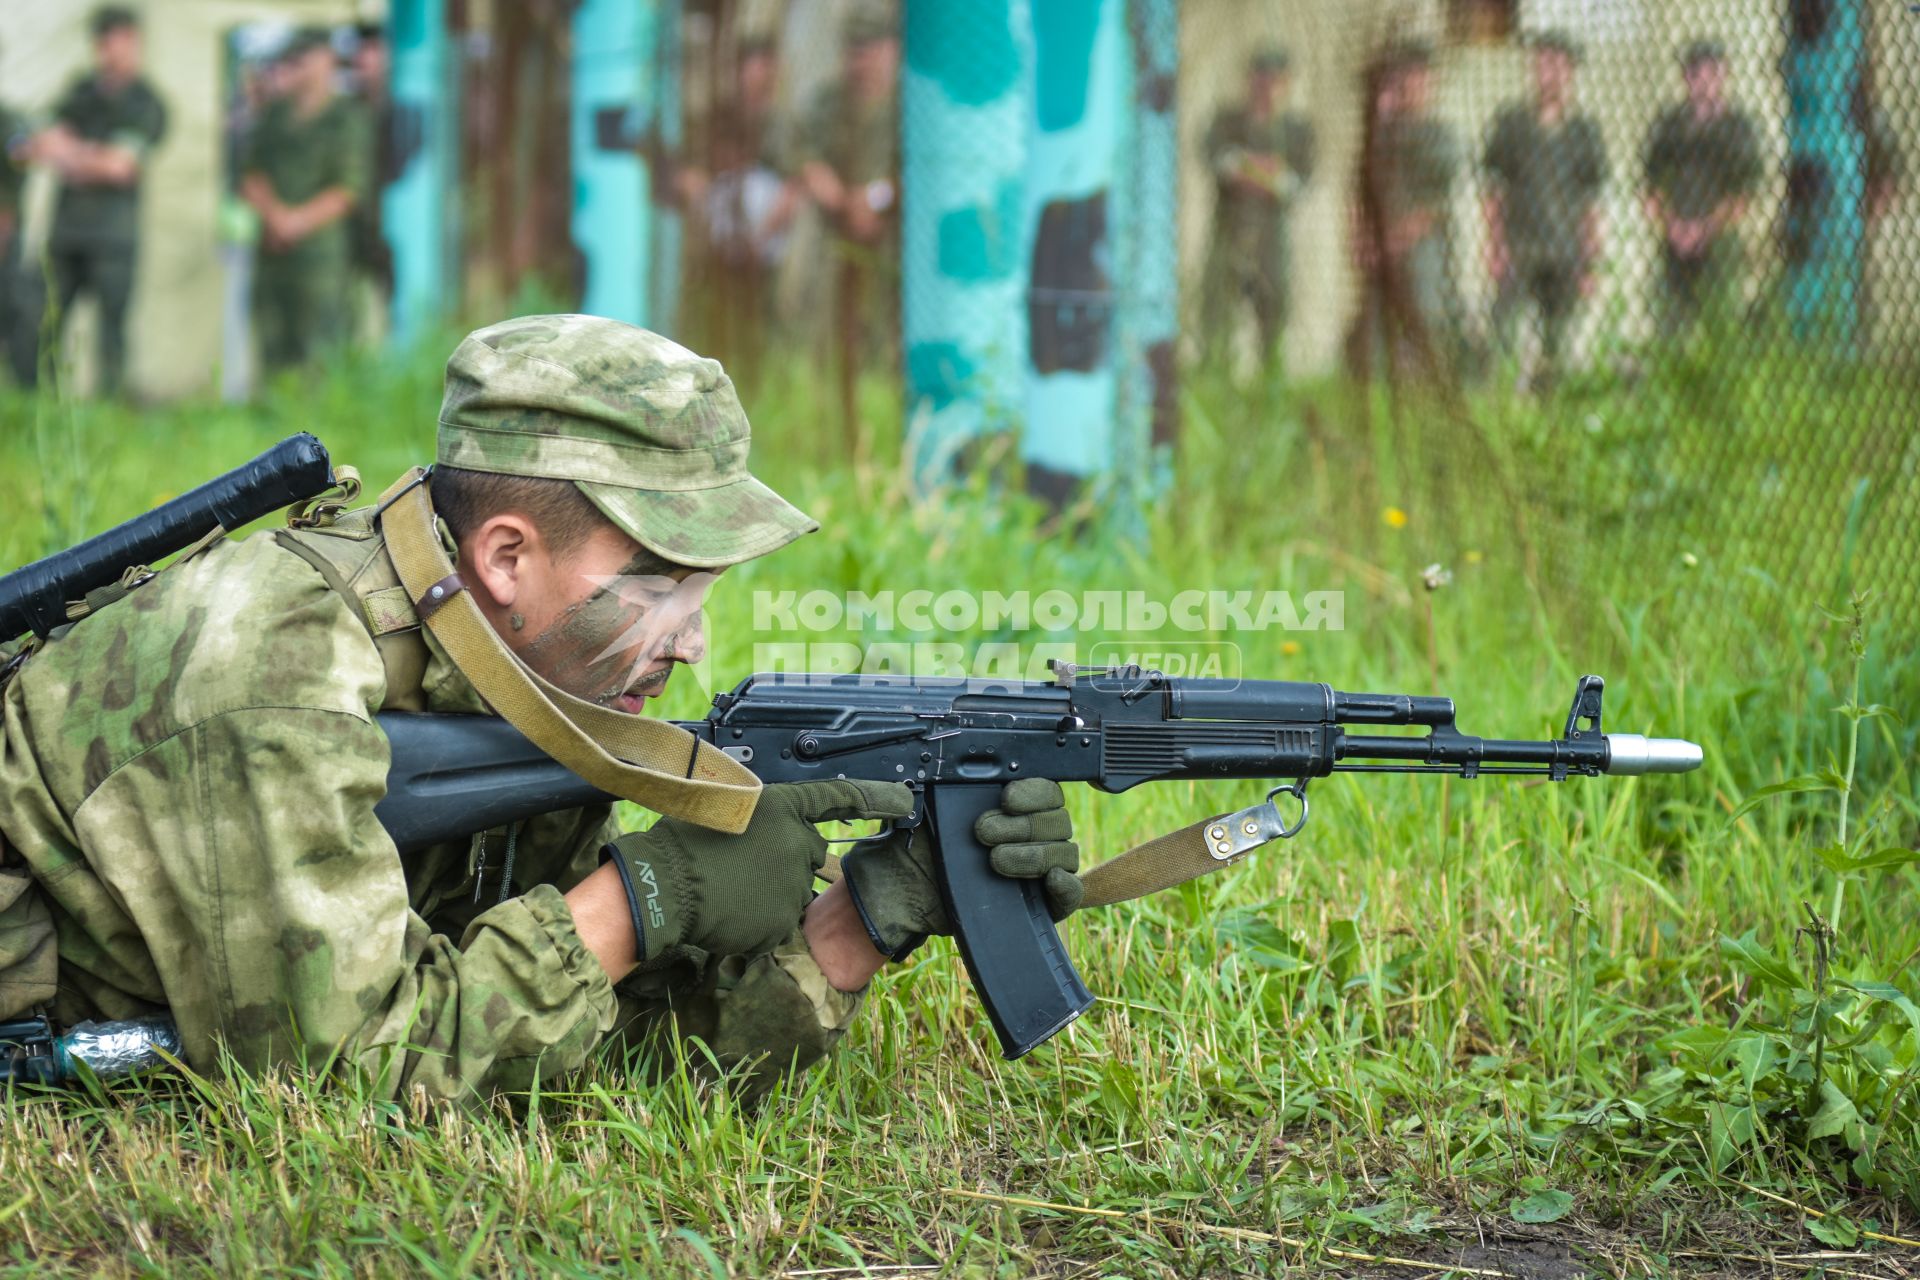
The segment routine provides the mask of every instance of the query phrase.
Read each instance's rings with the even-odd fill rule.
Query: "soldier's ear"
[[[547,558],[544,541],[531,519],[514,511],[488,517],[461,545],[464,575],[479,604],[501,610],[509,609],[526,595],[531,585],[531,575],[541,572]]]

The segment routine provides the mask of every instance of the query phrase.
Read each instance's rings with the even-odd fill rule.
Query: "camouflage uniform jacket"
[[[609,832],[605,807],[548,815],[520,828],[512,889],[501,884],[499,846],[476,876],[466,841],[401,859],[372,812],[384,790],[389,748],[371,717],[379,709],[484,711],[472,689],[415,620],[365,508],[326,532],[262,534],[216,545],[47,643],[6,687],[0,710],[0,1014],[47,1004],[59,1022],[171,1010],[195,1068],[219,1066],[218,1036],[244,1068],[341,1055],[378,1071],[385,1093],[418,1087],[440,1098],[514,1090],[579,1066],[616,1020],[616,998],[603,969],[581,943],[561,892],[589,873]]]
[[[24,168],[13,158],[12,145],[26,133],[25,123],[19,115],[6,107],[0,105],[0,223],[8,220],[17,214],[25,176]]]
[[[1378,198],[1381,214],[1391,223],[1417,213],[1431,213],[1439,216],[1438,226],[1444,229],[1446,207],[1459,162],[1459,147],[1451,127],[1429,116],[1396,116],[1380,122],[1375,138],[1371,172],[1367,175]]]
[[[1535,105],[1521,102],[1502,111],[1490,131],[1483,161],[1493,188],[1500,194],[1507,249],[1523,268],[1545,264],[1578,266],[1585,257],[1583,225],[1599,197],[1607,175],[1607,159],[1598,126],[1585,115],[1569,116],[1553,127],[1542,125]]]
[[[298,206],[332,189],[345,188],[359,204],[367,199],[374,146],[365,107],[350,98],[338,96],[311,118],[299,119],[291,102],[284,99],[271,103],[247,140],[242,158],[242,172],[264,176],[281,203]],[[302,257],[344,261],[352,242],[352,216],[337,220],[303,239],[286,253]]]
[[[883,214],[890,229],[898,221],[898,131],[895,105],[892,100],[858,102],[843,84],[835,82],[824,86],[814,98],[794,147],[794,167],[813,162],[825,163],[848,188],[866,188],[870,201],[883,193],[887,204],[874,210]]]
[[[1752,193],[1763,173],[1756,128],[1744,113],[1729,109],[1704,121],[1696,118],[1691,107],[1683,103],[1664,112],[1649,134],[1645,158],[1647,185],[1664,199],[1671,216],[1693,220],[1707,216],[1727,199]]]
[[[168,114],[162,102],[143,78],[112,90],[96,76],[88,75],[75,82],[56,106],[55,119],[86,141],[124,147],[143,159],[164,138]],[[138,180],[132,186],[64,184],[58,199],[51,239],[55,247],[98,245],[130,246],[138,239]]]
[[[1280,112],[1265,121],[1256,120],[1245,108],[1232,108],[1217,114],[1206,135],[1205,151],[1218,187],[1213,248],[1255,258],[1259,269],[1270,269],[1284,249],[1284,218],[1313,172],[1316,142],[1311,124],[1298,113]],[[1270,191],[1250,191],[1232,179],[1249,155],[1277,157],[1282,165]]]

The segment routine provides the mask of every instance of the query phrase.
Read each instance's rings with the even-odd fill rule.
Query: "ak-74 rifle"
[[[681,726],[732,755],[768,784],[838,777],[903,782],[919,794],[914,816],[895,825],[932,841],[940,887],[964,961],[1008,1058],[1023,1056],[1079,1016],[1094,1000],[1062,946],[1038,882],[1000,877],[974,834],[975,819],[996,804],[1004,782],[1027,776],[1086,783],[1110,794],[1158,780],[1281,779],[1262,803],[1159,837],[1088,872],[1088,903],[1118,902],[1182,882],[1303,828],[1310,780],[1342,772],[1534,775],[1546,778],[1685,772],[1701,764],[1701,747],[1683,740],[1602,732],[1602,677],[1581,676],[1561,738],[1540,741],[1489,739],[1460,733],[1451,697],[1344,693],[1325,684],[1293,681],[1170,678],[1136,666],[1090,669],[1055,662],[1050,683],[797,674],[755,675],[715,698],[708,717]],[[387,713],[378,718],[393,748],[388,792],[375,811],[403,853],[545,812],[610,799],[544,755],[510,725],[494,717]],[[1425,728],[1412,736],[1371,732],[1394,725]],[[1286,816],[1275,802],[1291,795]]]

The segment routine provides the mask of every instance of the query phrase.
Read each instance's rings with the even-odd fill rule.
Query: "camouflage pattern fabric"
[[[1863,130],[1865,181],[1869,193],[1898,184],[1904,176],[1904,157],[1887,113],[1883,110],[1875,109],[1869,114]]]
[[[1222,111],[1210,125],[1204,151],[1214,174],[1218,191],[1204,284],[1208,341],[1223,341],[1238,303],[1244,298],[1253,308],[1260,333],[1262,356],[1272,351],[1290,310],[1291,238],[1289,233],[1292,207],[1313,171],[1316,141],[1310,123],[1297,113],[1283,112],[1261,121],[1241,107]],[[1269,190],[1250,191],[1234,180],[1254,157],[1277,159],[1280,169]]]
[[[55,107],[54,118],[85,140],[129,149],[142,159],[163,140],[167,127],[166,107],[143,78],[119,87],[109,86],[96,75],[86,75],[73,84]],[[64,184],[56,205],[50,241],[53,247],[131,246],[138,237],[139,186],[137,182],[132,186]]]
[[[1416,117],[1398,116],[1381,121],[1377,130],[1372,174],[1367,175],[1378,195],[1382,215],[1391,222],[1419,213],[1444,213],[1460,163],[1460,149],[1453,130],[1443,122],[1424,115]]]
[[[52,299],[63,328],[81,293],[93,296],[98,308],[99,385],[104,394],[118,394],[124,383],[127,356],[126,323],[138,267],[138,254],[133,243],[53,244],[46,250]],[[19,338],[31,352],[38,349],[40,316],[21,315],[17,320],[34,331]]]
[[[751,428],[731,380],[720,366],[655,333],[609,319],[578,314],[520,317],[472,333],[449,359],[439,433],[438,462],[467,470],[572,480],[609,519],[648,549],[681,565],[712,569],[766,554],[819,526],[747,472]]]
[[[1504,345],[1513,346],[1521,313],[1529,302],[1538,308],[1543,356],[1550,370],[1561,351],[1568,322],[1580,297],[1581,278],[1588,269],[1585,227],[1605,184],[1608,166],[1603,142],[1596,123],[1584,115],[1569,116],[1551,127],[1543,123],[1534,104],[1525,101],[1502,110],[1490,131],[1483,161],[1493,190],[1499,192],[1508,261],[1507,275],[1499,281],[1493,312],[1494,326]]]
[[[1372,270],[1363,275],[1361,304],[1349,339],[1349,361],[1356,366],[1377,370],[1410,367],[1422,358],[1423,347],[1444,368],[1454,366],[1465,353],[1462,308],[1452,267],[1449,198],[1461,157],[1453,129],[1428,115],[1390,117],[1377,124],[1370,171],[1366,175],[1390,240],[1401,226],[1425,219],[1426,229],[1404,246],[1398,259],[1389,267]]]
[[[26,134],[26,122],[19,114],[0,105],[0,216],[11,217],[18,214],[20,198],[26,175],[25,168],[14,159],[11,146]]]
[[[20,199],[26,176],[25,169],[14,159],[11,148],[17,140],[23,140],[28,130],[23,117],[0,105],[0,360],[11,366],[21,287],[17,278],[21,254]]]
[[[881,217],[878,238],[865,242],[852,239],[836,225],[834,243],[838,259],[832,278],[833,323],[826,333],[831,336],[844,429],[850,438],[857,433],[859,376],[864,367],[898,367],[901,326],[899,132],[896,103],[891,99],[863,102],[840,81],[822,86],[809,105],[795,143],[795,166],[818,162],[832,170],[848,190],[849,199],[864,200]]]
[[[1730,109],[1701,121],[1685,103],[1664,111],[1650,131],[1645,153],[1646,185],[1660,196],[1672,216],[1693,220],[1709,215],[1727,199],[1752,193],[1762,175],[1762,165],[1757,134],[1751,119],[1742,111]]]
[[[367,125],[369,153],[368,184],[361,192],[350,218],[351,253],[354,265],[386,295],[393,289],[393,264],[391,248],[385,239],[380,192],[400,177],[400,156],[395,137],[396,117],[391,101],[363,102]]]
[[[899,170],[897,112],[893,100],[861,101],[843,83],[835,80],[822,87],[813,97],[796,140],[796,163],[820,162],[831,168],[844,184],[855,186],[881,180],[893,182]]]
[[[1728,200],[1752,193],[1763,172],[1756,129],[1746,113],[1730,109],[1701,121],[1684,102],[1665,111],[1650,131],[1645,156],[1647,186],[1660,196],[1671,218],[1704,219]],[[1703,313],[1719,310],[1729,299],[1743,256],[1736,230],[1726,227],[1696,254],[1683,256],[1664,243],[1660,316],[1662,333],[1671,336],[1691,326]]]
[[[1599,129],[1591,118],[1576,114],[1551,127],[1542,123],[1533,104],[1521,102],[1502,111],[1491,128],[1483,160],[1493,187],[1501,194],[1506,243],[1511,259],[1526,268],[1544,264],[1578,265],[1584,252],[1582,230],[1607,178],[1607,160]]]
[[[254,273],[253,316],[263,364],[269,370],[302,364],[346,343],[351,331],[349,293],[353,243],[353,214],[348,214],[284,249],[260,244]],[[311,118],[301,119],[288,99],[271,103],[247,141],[241,163],[243,172],[264,177],[281,203],[298,206],[330,190],[345,189],[362,205],[369,198],[372,145],[364,108],[350,99],[337,97]]]
[[[610,830],[605,807],[548,815],[518,831],[512,883],[501,883],[504,832],[401,859],[372,814],[387,772],[388,746],[370,717],[381,708],[479,711],[473,690],[391,592],[396,577],[365,508],[326,530],[221,543],[77,625],[34,655],[0,699],[0,1017],[43,1003],[60,1023],[171,1010],[195,1068],[217,1069],[222,1042],[244,1068],[338,1060],[372,1072],[383,1093],[466,1098],[517,1089],[580,1067],[615,1024],[618,1003],[602,968],[581,944],[561,893],[589,873]],[[706,999],[716,1014],[701,1025],[733,1060],[823,1052],[851,1015],[851,997],[828,990],[816,964],[788,948],[783,955],[718,960],[706,973],[654,976],[648,999]]]
[[[619,999],[616,1026],[608,1040],[609,1052],[644,1056],[636,1065],[654,1079],[672,1065],[676,1039],[695,1038],[712,1053],[689,1055],[689,1066],[705,1077],[731,1075],[744,1098],[757,1099],[788,1070],[808,1067],[824,1058],[845,1035],[858,1011],[863,993],[842,993],[831,986],[814,961],[799,930],[772,951],[755,957],[733,956],[710,962],[703,972],[670,966],[631,975],[615,988]]]

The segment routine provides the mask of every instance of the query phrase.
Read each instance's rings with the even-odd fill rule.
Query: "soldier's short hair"
[[[849,47],[898,38],[898,30],[894,17],[883,4],[871,3],[857,6],[849,12],[843,24],[842,33],[843,42]]]
[[[434,466],[430,481],[431,500],[437,514],[444,519],[458,543],[490,518],[508,512],[517,512],[531,518],[556,553],[564,554],[583,543],[597,528],[610,523],[574,483],[564,480],[473,471],[442,465]]]
[[[129,5],[107,4],[96,8],[90,16],[89,27],[92,38],[98,40],[115,31],[127,28],[139,29],[140,24],[138,15]]]
[[[333,31],[322,25],[310,24],[298,27],[290,34],[279,56],[284,60],[291,60],[317,49],[333,50]]]

